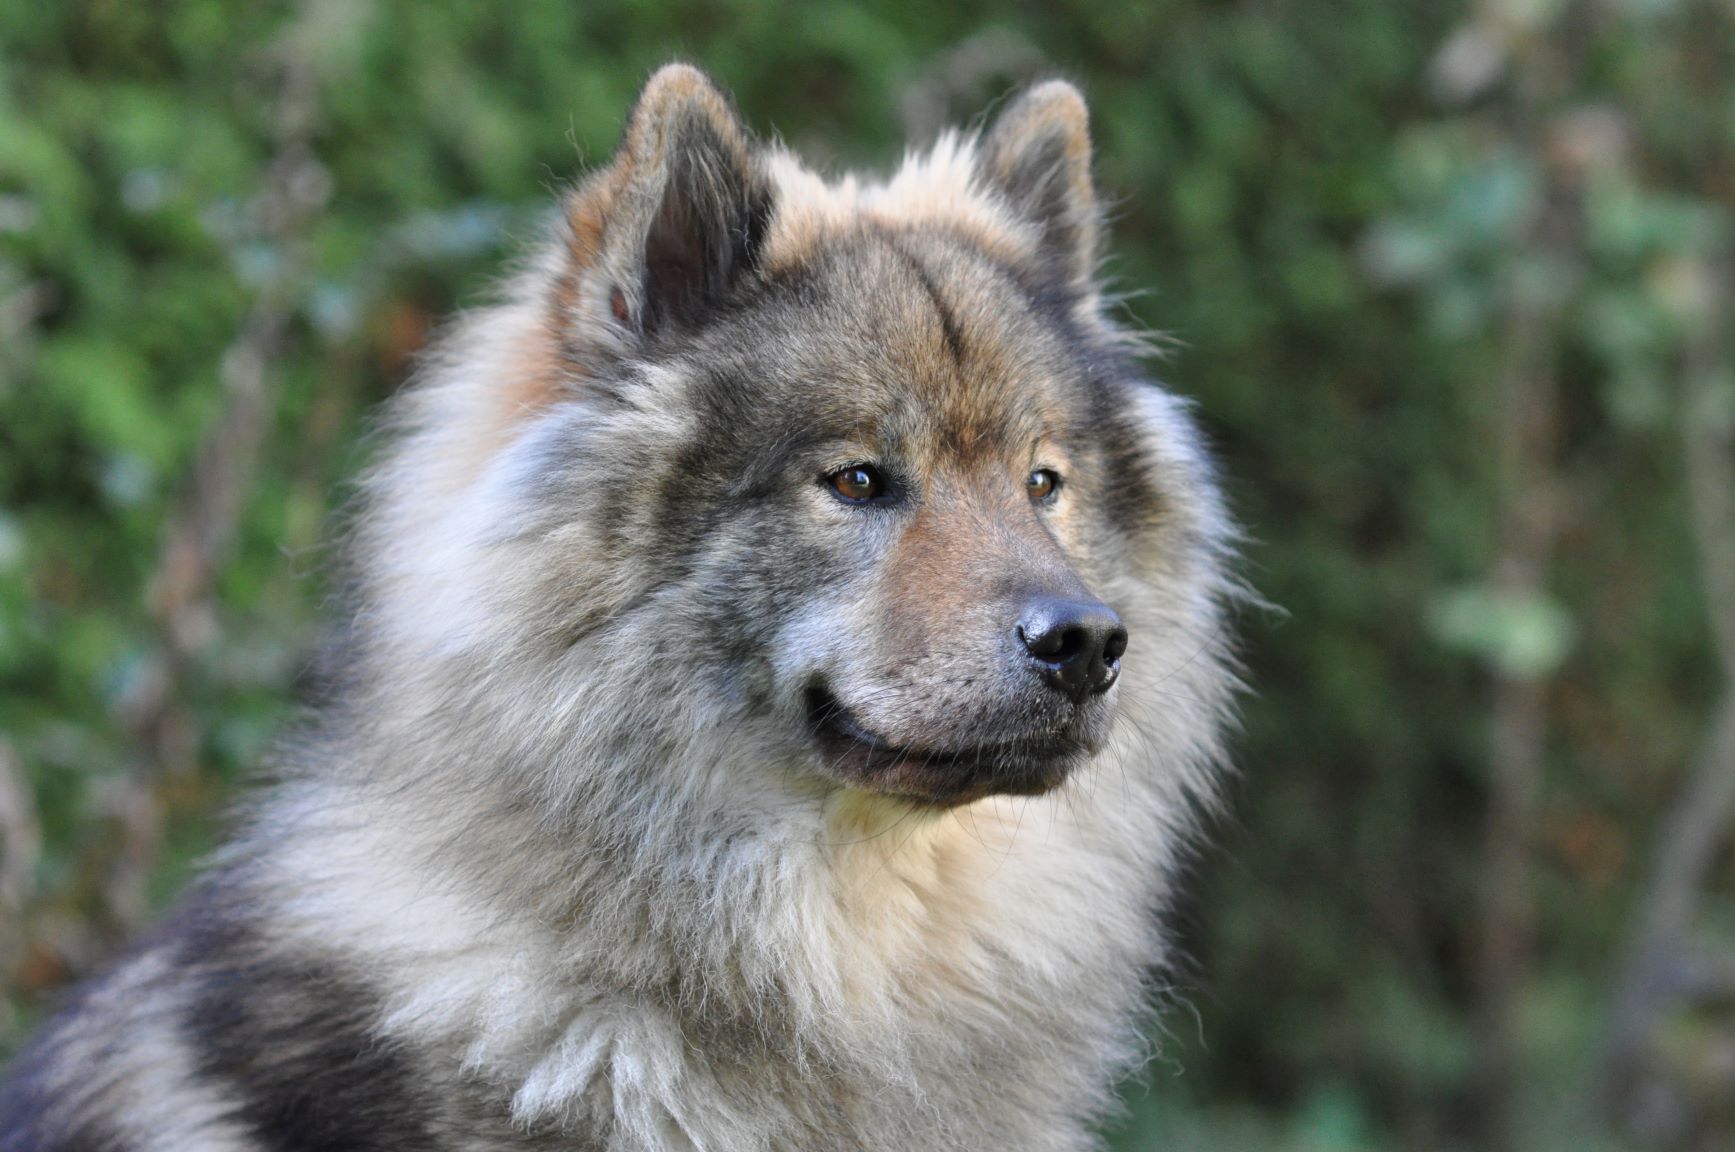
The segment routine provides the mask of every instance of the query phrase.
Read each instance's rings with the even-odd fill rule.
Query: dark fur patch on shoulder
[[[432,1125],[438,1109],[403,1052],[377,1038],[370,1029],[377,1000],[362,984],[325,959],[280,954],[265,946],[245,923],[217,909],[194,908],[183,923],[183,962],[194,975],[189,1011],[181,1024],[202,1073],[225,1086],[225,1095],[234,1100],[237,1118],[256,1133],[263,1147],[278,1152],[411,1152],[436,1146]]]

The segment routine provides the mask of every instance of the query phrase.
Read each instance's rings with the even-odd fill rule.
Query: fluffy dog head
[[[704,75],[676,64],[650,79],[611,163],[565,198],[552,245],[515,285],[510,302],[463,327],[408,408],[411,432],[379,483],[384,506],[367,552],[377,638],[437,710],[490,699],[480,723],[534,736],[508,756],[571,791],[592,788],[598,749],[658,747],[662,765],[702,763],[698,772],[787,797],[860,793],[931,808],[1055,789],[1132,724],[1189,742],[1213,729],[1223,693],[1172,678],[1192,660],[1216,674],[1223,520],[1191,426],[1180,406],[1136,371],[1136,344],[1106,319],[1095,275],[1099,229],[1085,102],[1070,84],[1048,81],[1018,96],[981,137],[947,136],[885,183],[825,182],[784,151],[757,143]]]

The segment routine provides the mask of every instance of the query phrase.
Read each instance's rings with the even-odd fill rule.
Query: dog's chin
[[[993,795],[1037,796],[1053,790],[1090,754],[1092,747],[1081,735],[1069,732],[962,747],[918,747],[897,743],[869,729],[829,691],[818,687],[807,694],[807,719],[822,767],[828,775],[854,787],[900,799],[923,807],[950,808]]]

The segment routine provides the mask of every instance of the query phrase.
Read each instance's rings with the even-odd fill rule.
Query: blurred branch
[[[11,937],[34,886],[34,876],[41,849],[41,835],[32,792],[22,773],[22,768],[9,743],[0,739],[0,964],[10,956],[16,943]]]
[[[32,790],[23,775],[22,767],[9,744],[0,738],[0,975],[16,972],[25,955],[28,930],[24,915],[35,888],[36,872],[41,854],[41,830]],[[11,980],[0,984],[0,1029],[9,1025]]]
[[[228,559],[253,488],[259,454],[276,400],[276,382],[270,366],[280,357],[305,288],[308,261],[304,233],[329,195],[330,177],[311,149],[311,135],[317,113],[317,78],[305,39],[289,34],[281,42],[276,58],[278,85],[272,108],[273,154],[251,208],[255,239],[277,255],[237,335],[220,360],[223,406],[203,438],[188,476],[168,516],[147,597],[160,643],[121,706],[124,722],[146,759],[109,798],[124,831],[101,887],[109,924],[121,930],[135,924],[146,912],[145,882],[160,846],[164,810],[156,786],[163,777],[195,772],[199,739],[196,721],[184,704],[185,680],[191,659],[208,645],[216,629],[215,583]]]
[[[5,387],[11,377],[28,358],[28,351],[33,342],[33,328],[36,320],[53,306],[53,293],[46,285],[39,283],[16,283],[13,269],[6,262],[0,261],[0,388]]]
[[[1685,356],[1685,383],[1680,431],[1693,530],[1711,635],[1724,682],[1715,717],[1695,759],[1687,781],[1662,825],[1648,883],[1637,900],[1639,912],[1613,999],[1604,1068],[1616,1117],[1642,1135],[1655,1136],[1674,1122],[1662,1086],[1647,1082],[1647,1050],[1663,1017],[1676,1002],[1696,995],[1688,936],[1716,852],[1735,814],[1735,418],[1727,393],[1727,329],[1732,319],[1728,275],[1711,276],[1710,311]]]
[[[1515,1013],[1527,964],[1532,915],[1530,876],[1546,743],[1546,674],[1502,666],[1495,671],[1489,753],[1489,797],[1485,828],[1477,1007],[1483,1098],[1490,1148],[1516,1148],[1514,1088],[1519,1078]],[[1553,472],[1558,396],[1556,353],[1558,306],[1549,293],[1519,289],[1514,294],[1497,409],[1500,469],[1504,494],[1499,515],[1501,547],[1489,581],[1503,600],[1532,603],[1546,597],[1548,572],[1559,529],[1558,479]],[[1531,248],[1516,259],[1515,278],[1531,264],[1560,265],[1573,230],[1569,208],[1556,203],[1543,209]]]
[[[1498,598],[1509,603],[1545,602],[1550,571],[1563,519],[1565,482],[1556,462],[1560,400],[1559,359],[1564,314],[1582,258],[1579,191],[1565,174],[1545,168],[1544,184],[1503,271],[1501,291],[1506,321],[1494,412],[1499,546],[1488,580]],[[1518,1036],[1518,1008],[1528,967],[1534,910],[1530,883],[1547,740],[1547,679],[1550,671],[1496,664],[1492,692],[1479,940],[1475,1008],[1481,1114],[1487,1148],[1510,1152],[1519,1146],[1519,1087],[1523,1081]],[[1529,155],[1543,155],[1570,86],[1571,36],[1563,31],[1554,37],[1540,37],[1523,47],[1503,128],[1516,146]]]

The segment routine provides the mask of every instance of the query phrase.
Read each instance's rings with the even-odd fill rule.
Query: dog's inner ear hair
[[[982,140],[981,167],[988,182],[1022,218],[1040,229],[1039,256],[1050,271],[1071,285],[1080,285],[1090,280],[1096,266],[1100,212],[1092,183],[1088,111],[1081,93],[1070,83],[1054,79],[1037,85],[1016,98],[990,128]]]
[[[736,280],[755,265],[769,215],[769,194],[754,172],[740,170],[720,142],[703,140],[708,128],[696,125],[693,135],[670,160],[668,181],[661,204],[652,220],[645,240],[642,325],[649,334],[670,325],[700,323],[708,309],[724,296]]]
[[[617,280],[609,296],[613,319],[648,338],[699,324],[757,262],[771,214],[771,191],[760,152],[723,95],[701,73],[684,65],[671,65],[653,75],[630,118],[619,161],[628,177],[610,231],[611,258],[607,262]]]

